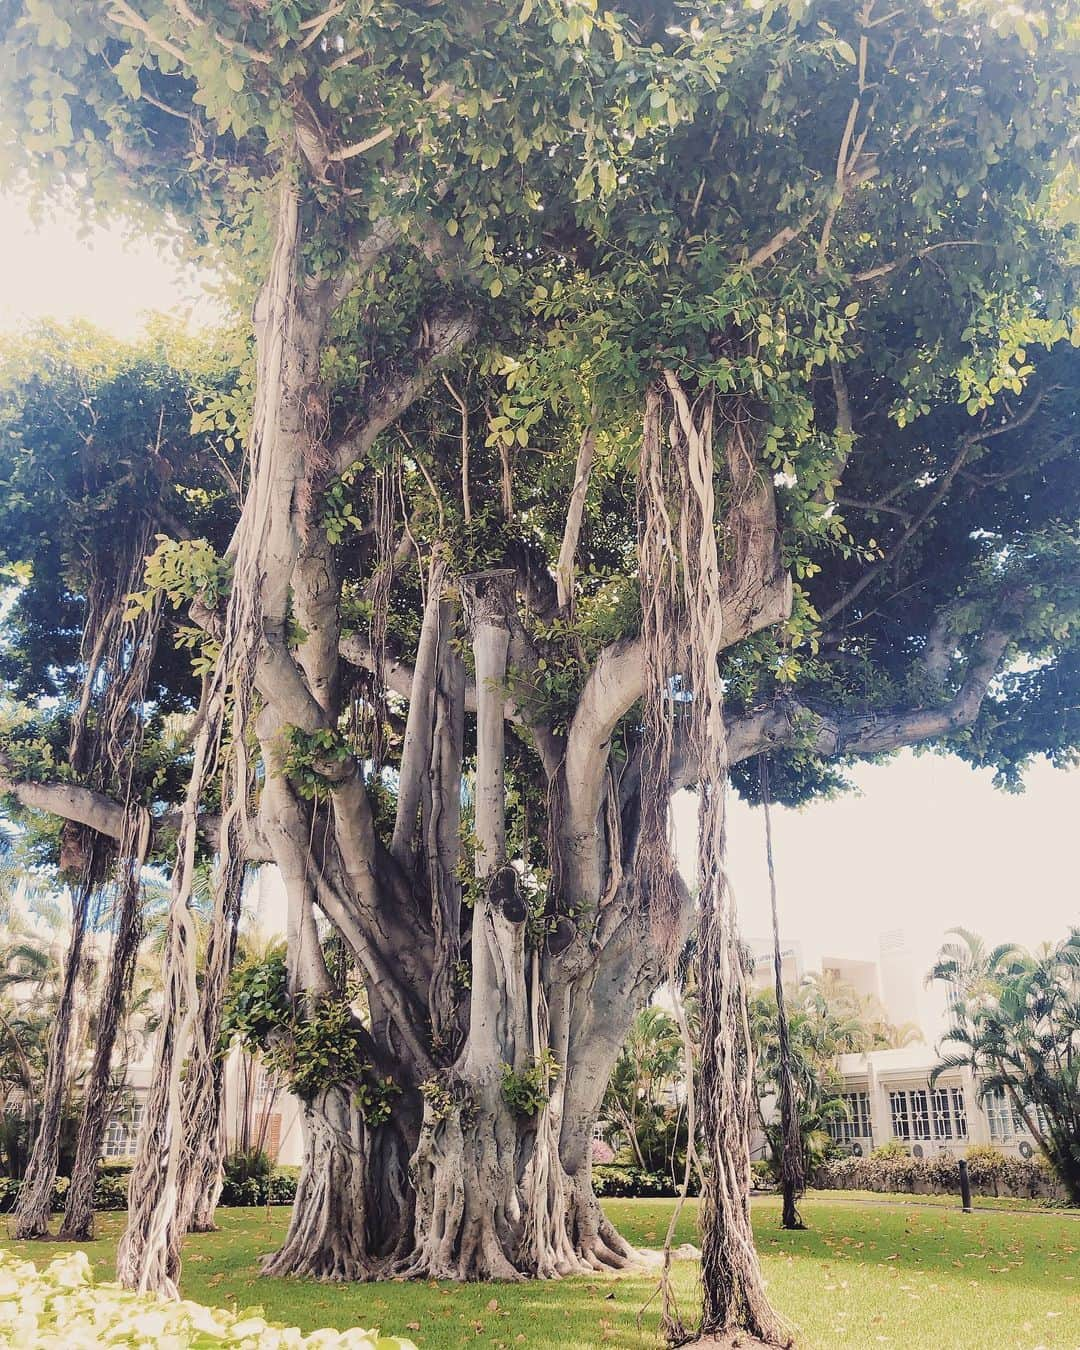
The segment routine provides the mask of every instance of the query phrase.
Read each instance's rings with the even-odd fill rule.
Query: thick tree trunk
[[[513,578],[504,572],[467,578],[463,590],[472,629],[477,691],[477,759],[475,789],[476,871],[486,890],[476,907],[472,932],[472,979],[468,1038],[457,1065],[427,1098],[424,1122],[411,1170],[416,1197],[414,1252],[402,1270],[409,1277],[457,1279],[518,1279],[523,1217],[518,1168],[518,1123],[503,1096],[503,1072],[519,1073],[530,1063],[525,966],[525,905],[516,871],[505,863],[504,698]]]
[[[399,1272],[406,1277],[455,1280],[522,1279],[514,1260],[522,1243],[523,1217],[516,1176],[517,1125],[501,1096],[501,1078],[494,1067],[482,1077],[462,1078],[447,1085],[448,1099],[429,1104],[411,1169],[416,1198],[414,1251]]]
[[[282,1247],[263,1262],[263,1273],[270,1275],[300,1275],[323,1280],[350,1281],[368,1279],[374,1269],[367,1245],[366,1190],[366,1127],[347,1087],[331,1087],[305,1107],[303,1122],[305,1148],[300,1182],[287,1235]]]
[[[390,1120],[368,1130],[369,1144],[365,1202],[369,1252],[385,1267],[403,1260],[411,1249],[415,1222],[414,1204],[415,1195],[410,1178],[410,1161],[418,1146],[423,1112],[423,1101],[418,1090],[400,1083],[400,1072],[396,1077],[403,1094],[395,1100]]]
[[[65,1091],[68,1080],[68,1057],[70,1034],[75,1009],[76,987],[81,966],[88,904],[92,889],[93,862],[72,898],[72,929],[65,961],[62,987],[51,1039],[39,1128],[24,1179],[11,1230],[11,1237],[20,1240],[47,1237],[52,1210],[51,1199],[55,1183]]]

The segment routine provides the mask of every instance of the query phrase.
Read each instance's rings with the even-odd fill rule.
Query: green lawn
[[[1080,1220],[1063,1215],[963,1214],[954,1209],[835,1202],[814,1195],[803,1206],[812,1231],[788,1235],[777,1230],[778,1205],[770,1198],[754,1202],[755,1226],[773,1301],[799,1328],[801,1346],[954,1350],[1077,1350],[1080,1345]],[[222,1306],[261,1304],[270,1319],[302,1327],[367,1325],[410,1336],[424,1350],[471,1345],[490,1347],[650,1347],[656,1344],[656,1302],[636,1321],[655,1288],[655,1278],[642,1274],[541,1284],[471,1286],[388,1284],[343,1287],[257,1278],[257,1258],[274,1246],[287,1221],[287,1211],[223,1210],[220,1232],[188,1239],[182,1288],[187,1297]],[[607,1211],[628,1239],[641,1246],[661,1245],[670,1201],[610,1201]],[[99,1275],[109,1277],[121,1215],[103,1217],[101,1237],[87,1248]],[[691,1314],[695,1309],[695,1263],[680,1262],[677,1285]],[[63,1249],[59,1244],[6,1243],[14,1250],[44,1262]],[[696,1215],[689,1205],[677,1241],[693,1240]]]
[[[849,1200],[913,1206],[935,1206],[955,1209],[960,1203],[958,1195],[924,1195],[856,1190],[810,1190],[809,1197],[827,1202]],[[984,1196],[974,1195],[972,1201],[974,1209],[1007,1210],[1021,1212],[1037,1210],[1080,1218],[1080,1208],[1060,1204],[1043,1199]]]

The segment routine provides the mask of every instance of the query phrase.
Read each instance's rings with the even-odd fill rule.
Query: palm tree
[[[785,1143],[783,1122],[765,1112],[765,1101],[778,1098],[781,1059],[777,1001],[773,988],[757,992],[749,1001],[751,1035],[755,1057],[755,1095],[759,1123],[769,1146],[772,1164],[782,1187],[784,1183],[783,1158],[785,1146],[795,1155],[800,1175],[807,1176],[824,1157],[832,1143],[828,1128],[830,1121],[846,1114],[846,1107],[837,1093],[841,1081],[835,1067],[837,1044],[814,1009],[800,1006],[797,992],[789,1010],[788,1065],[791,1077],[793,1113],[793,1141]]]
[[[604,1101],[604,1113],[621,1127],[626,1136],[638,1165],[643,1171],[654,1171],[672,1160],[657,1158],[657,1145],[665,1146],[668,1132],[664,1126],[682,1070],[682,1039],[676,1020],[662,1008],[652,1005],[640,1011],[616,1063]]]
[[[978,1076],[980,1097],[1003,1092],[1065,1186],[1072,1201],[1080,1203],[1080,929],[1073,929],[1063,941],[1032,954],[1010,944],[987,951],[978,935],[960,931],[962,942],[945,944],[928,977],[948,984],[953,1022],[939,1049],[940,1060],[932,1078],[950,1068],[970,1067]]]

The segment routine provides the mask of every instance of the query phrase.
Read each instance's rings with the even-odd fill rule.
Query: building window
[[[934,1137],[940,1141],[966,1140],[967,1136],[966,1112],[962,1088],[933,1088],[931,1095],[933,1118]]]
[[[968,1134],[965,1098],[963,1088],[959,1087],[953,1087],[949,1089],[953,1112],[955,1135],[958,1140],[967,1140]]]
[[[1016,1133],[1014,1115],[1003,1088],[994,1088],[984,1096],[984,1107],[988,1120],[991,1141],[1002,1143],[1011,1141]]]
[[[138,1131],[143,1111],[143,1104],[138,1102],[129,1102],[113,1115],[106,1126],[102,1147],[102,1157],[107,1158],[126,1158],[134,1156]]]
[[[893,1135],[895,1139],[906,1140],[911,1139],[911,1127],[908,1106],[907,1093],[902,1091],[894,1091],[889,1093],[890,1108]]]
[[[931,1136],[931,1124],[927,1090],[914,1090],[909,1095],[910,1114],[912,1125],[912,1137],[921,1140],[929,1140]]]
[[[846,1094],[846,1099],[851,1115],[851,1122],[853,1136],[858,1139],[870,1139],[872,1136],[869,1095],[865,1092]]]
[[[953,1122],[948,1088],[935,1088],[932,1092],[932,1099],[935,1133],[937,1138],[943,1140],[949,1140],[953,1138]]]
[[[869,1105],[869,1096],[867,1092],[841,1093],[841,1099],[848,1110],[845,1116],[831,1118],[828,1122],[828,1130],[833,1140],[840,1144],[849,1144],[857,1140],[869,1140],[871,1136]]]

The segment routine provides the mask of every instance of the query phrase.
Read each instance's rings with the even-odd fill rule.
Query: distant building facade
[[[751,991],[758,991],[775,988],[774,965],[774,944],[771,938],[744,938],[744,944],[751,954],[753,961],[753,971],[750,982]],[[801,947],[800,943],[783,941],[781,945],[782,981],[784,988],[797,988],[805,974]]]
[[[932,1048],[922,1044],[903,1048],[841,1055],[837,1067],[842,1082],[838,1092],[848,1106],[847,1118],[830,1121],[829,1129],[835,1142],[844,1151],[862,1155],[891,1142],[899,1142],[916,1157],[946,1153],[961,1157],[971,1145],[991,1145],[1018,1157],[1032,1157],[1036,1143],[1001,1091],[981,1098],[978,1082],[970,1069],[949,1069],[931,1083],[931,1075],[937,1061]]]

